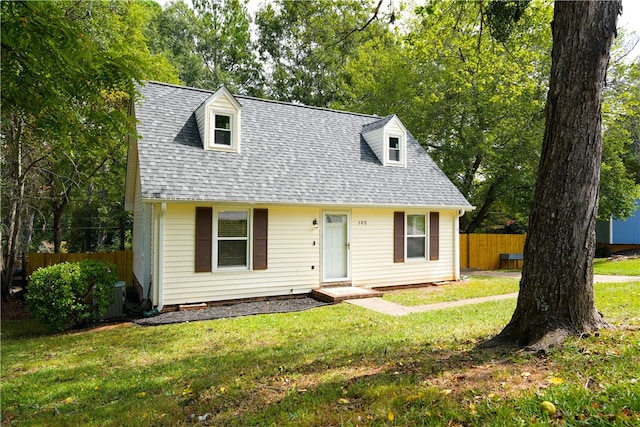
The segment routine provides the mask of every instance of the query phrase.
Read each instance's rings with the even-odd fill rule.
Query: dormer
[[[406,129],[400,120],[395,114],[381,119],[363,126],[362,135],[365,140],[380,161],[385,166],[402,167],[406,167],[407,159],[407,133]]]
[[[195,115],[204,150],[211,150],[233,152],[240,153],[240,141],[241,105],[231,93],[225,87],[221,87],[198,107],[195,112]]]

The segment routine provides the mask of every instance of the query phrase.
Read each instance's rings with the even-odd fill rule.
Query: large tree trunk
[[[617,15],[621,12],[621,1],[556,1],[554,10],[552,64],[550,84],[546,108],[546,125],[535,193],[524,254],[525,261],[516,309],[510,322],[497,337],[488,342],[484,346],[509,345],[527,346],[532,350],[542,350],[561,343],[567,336],[589,332],[608,326],[594,305],[593,274],[593,259],[595,251],[595,229],[602,148],[601,125],[601,96],[612,41],[615,36]]]

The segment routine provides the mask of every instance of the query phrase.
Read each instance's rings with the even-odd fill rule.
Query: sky
[[[623,27],[630,31],[635,32],[637,38],[640,38],[640,0],[623,0],[623,14],[619,18],[618,23],[618,27]],[[636,46],[629,57],[636,58],[640,57],[640,42],[636,44]]]

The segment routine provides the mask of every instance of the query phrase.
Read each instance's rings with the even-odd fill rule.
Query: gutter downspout
[[[465,210],[459,210],[456,217],[454,221],[454,278],[456,281],[460,280],[460,243],[459,222],[459,218],[465,214]]]
[[[158,270],[157,274],[158,296],[158,304],[157,308],[158,312],[162,311],[164,303],[163,302],[163,282],[164,260],[164,232],[165,224],[166,202],[162,202],[159,214],[158,239],[158,246],[157,250],[158,256]]]

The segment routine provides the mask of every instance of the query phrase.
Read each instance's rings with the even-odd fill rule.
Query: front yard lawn
[[[385,292],[384,299],[403,305],[412,306],[480,297],[518,292],[519,286],[519,280],[511,278],[502,278],[487,276],[472,276],[466,280],[458,282],[445,284],[436,286],[428,286],[419,288]]]
[[[594,260],[594,273],[597,274],[612,275],[635,276],[640,276],[640,257],[630,258],[617,261],[612,261],[607,258],[599,258]]]
[[[545,355],[532,355],[516,351],[475,351],[475,344],[497,333],[508,322],[515,305],[515,299],[394,317],[344,303],[296,313],[263,315],[153,327],[122,324],[88,331],[50,335],[24,328],[34,324],[29,320],[2,321],[2,425],[172,426],[176,425],[259,426],[367,426],[422,425],[432,426],[607,425],[634,426],[640,423],[640,288],[637,283],[598,284],[595,291],[598,308],[618,328],[567,342],[564,348]],[[554,419],[540,408],[541,401],[550,400],[560,411]],[[478,288],[491,285],[478,279]],[[493,286],[510,288],[511,282]]]

